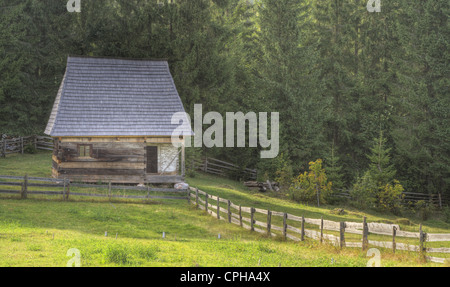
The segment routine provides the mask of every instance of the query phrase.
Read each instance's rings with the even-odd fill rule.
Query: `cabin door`
[[[157,146],[147,146],[146,149],[147,163],[146,168],[146,172],[150,174],[153,173],[158,173],[158,150]]]

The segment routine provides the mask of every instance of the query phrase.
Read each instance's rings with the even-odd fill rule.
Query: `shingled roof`
[[[144,60],[88,57],[69,57],[65,74],[59,89],[45,133],[53,137],[76,136],[170,136],[177,125],[171,124],[172,115],[177,112],[185,112],[166,61],[162,60]],[[184,131],[184,135],[193,135],[190,126]]]

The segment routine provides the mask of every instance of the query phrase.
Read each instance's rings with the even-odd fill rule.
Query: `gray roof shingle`
[[[178,125],[171,124],[171,118],[174,113],[185,111],[172,78],[167,61],[157,60],[143,60],[108,58],[84,57],[68,57],[66,72],[57,95],[45,133],[53,137],[76,136],[170,136]],[[193,135],[190,125],[183,131],[185,135]]]

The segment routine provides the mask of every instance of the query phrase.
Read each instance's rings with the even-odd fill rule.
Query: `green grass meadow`
[[[42,266],[65,267],[74,256],[67,251],[74,248],[79,249],[81,266],[178,266],[234,267],[321,266],[366,266],[370,257],[358,248],[347,248],[341,249],[309,239],[302,242],[286,241],[278,237],[272,238],[214,218],[190,204],[185,200],[114,200],[80,197],[71,197],[67,202],[56,196],[46,196],[30,195],[28,199],[22,200],[16,195],[0,194],[0,266]],[[300,216],[341,221],[359,221],[366,215],[369,221],[396,223],[400,218],[390,215],[363,212],[346,207],[347,214],[341,216],[330,213],[337,206],[314,207],[293,202],[274,193],[261,193],[249,190],[239,182],[198,173],[187,180],[189,184],[214,195],[229,199],[236,204],[286,212]],[[0,159],[0,174],[5,175],[51,177],[51,152],[40,152],[36,154],[12,155]],[[393,251],[380,248],[382,266],[449,266],[444,264],[426,262],[417,252]],[[423,222],[425,232],[442,233],[450,232],[450,225],[436,218]],[[411,225],[401,225],[402,230],[416,231],[419,221],[410,218]],[[371,240],[389,240],[389,236],[369,236]],[[346,235],[348,240],[358,241],[358,235]],[[440,243],[440,247],[448,247],[449,243]],[[258,220],[264,221],[264,215],[259,215]],[[433,256],[444,257],[441,253]],[[307,226],[312,229],[317,227]]]

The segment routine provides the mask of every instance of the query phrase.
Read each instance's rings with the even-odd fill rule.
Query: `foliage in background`
[[[392,176],[377,174],[366,155],[371,152],[372,140],[382,130],[391,158],[392,172],[407,191],[450,195],[450,145],[449,46],[448,19],[450,4],[447,0],[422,1],[408,0],[384,1],[382,13],[367,13],[365,0],[334,1],[324,0],[220,0],[179,0],[159,6],[156,0],[82,0],[82,13],[67,13],[66,1],[42,0],[0,0],[0,134],[17,135],[41,134],[44,130],[58,89],[65,71],[67,55],[168,59],[173,77],[186,111],[192,114],[194,104],[203,103],[204,112],[280,112],[280,153],[289,164],[282,169],[284,174],[300,174],[308,169],[308,161],[324,157],[328,175],[336,189],[370,185],[364,174],[369,169],[376,182],[379,176]],[[250,168],[259,167],[261,176],[267,173],[270,179],[276,178],[276,160],[259,159],[259,148],[202,148],[202,153]]]
[[[289,191],[292,195],[292,199],[303,202],[314,203],[318,205],[326,203],[327,196],[331,191],[332,183],[327,181],[327,177],[325,171],[322,166],[322,161],[323,160],[319,159],[314,162],[309,162],[309,171],[306,171],[295,178],[293,180]]]

